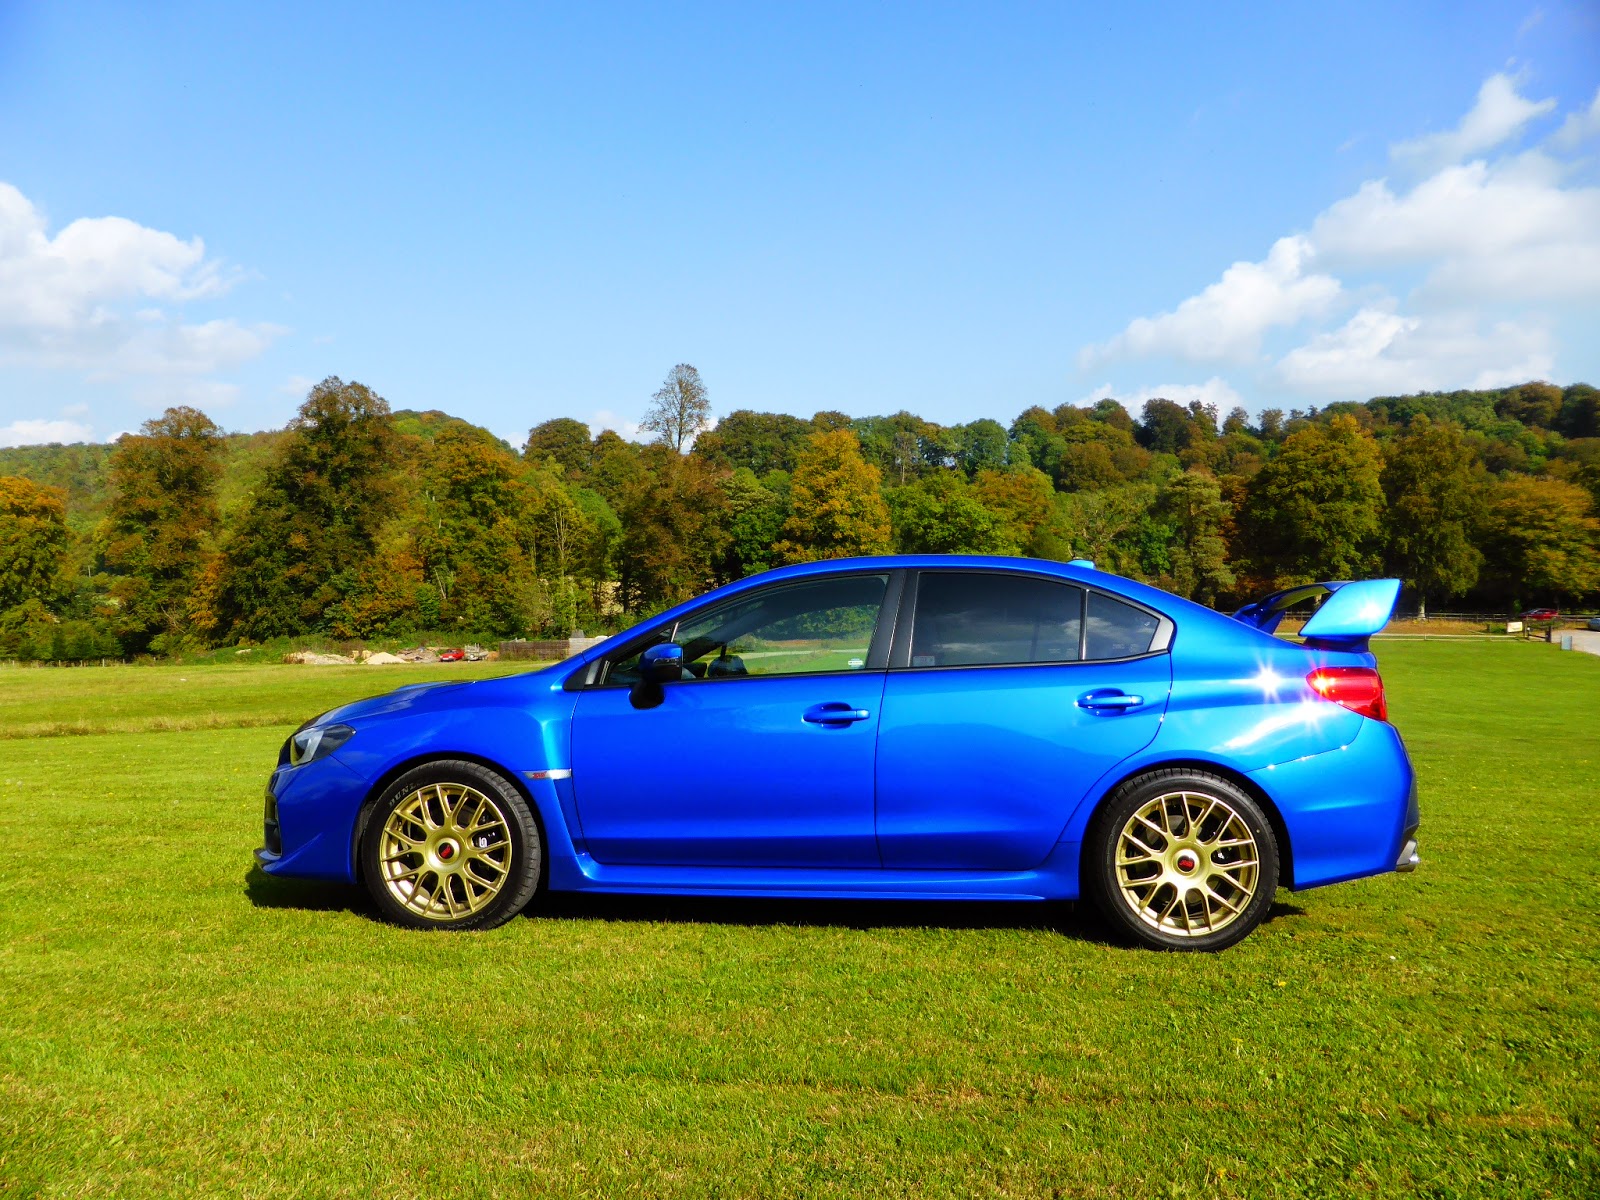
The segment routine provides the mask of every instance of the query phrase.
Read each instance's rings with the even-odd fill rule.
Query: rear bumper
[[[1289,837],[1294,889],[1298,890],[1405,869],[1415,853],[1414,837],[1419,825],[1414,771],[1402,741],[1392,725],[1366,719],[1355,739],[1344,747],[1252,772],[1249,776],[1275,801]]]
[[[1420,813],[1414,777],[1409,795],[1406,817],[1406,825],[1402,833],[1403,844],[1394,868],[1398,872],[1408,873],[1414,871],[1420,862],[1417,834],[1420,828]]]

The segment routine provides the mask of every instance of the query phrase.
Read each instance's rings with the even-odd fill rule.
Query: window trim
[[[827,572],[797,577],[747,589],[683,613],[670,624],[657,625],[629,640],[611,652],[595,659],[568,679],[577,681],[575,690],[619,690],[632,688],[632,683],[612,683],[604,679],[611,665],[662,641],[672,641],[682,623],[712,614],[724,607],[744,602],[767,593],[858,575],[887,576],[876,625],[863,668],[849,671],[814,671],[764,675],[735,675],[679,681],[715,684],[767,679],[837,676],[856,677],[886,670],[907,571],[899,568],[886,570],[880,567]]]
[[[1145,604],[1105,588],[1086,584],[1050,573],[1007,568],[953,567],[922,568],[910,573],[902,594],[900,619],[897,623],[888,669],[892,671],[935,671],[1011,669],[1037,667],[1067,667],[1138,661],[1169,652],[1175,624],[1169,617]],[[936,574],[970,574],[1027,578],[1077,589],[1080,593],[1079,657],[1075,660],[1053,660],[1041,662],[956,664],[918,667],[910,664],[912,641],[921,576]],[[1140,654],[1114,658],[1090,659],[1086,657],[1088,629],[1088,602],[1091,593],[1096,593],[1150,615],[1158,621],[1149,649]]]

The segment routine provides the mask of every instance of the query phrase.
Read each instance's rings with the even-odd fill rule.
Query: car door
[[[1155,738],[1170,691],[1169,620],[1123,599],[1055,579],[1015,572],[954,570],[921,572],[904,602],[912,611],[907,634],[897,638],[884,693],[877,766],[877,831],[885,867],[1008,871],[1033,869],[1050,853],[1072,810],[1094,781]]]
[[[881,626],[891,573],[852,572],[803,579],[759,589],[684,618],[646,641],[674,640],[683,648],[684,678],[641,693],[636,687],[640,643],[627,647],[577,699],[572,728],[573,787],[586,847],[599,863],[693,866],[879,867],[873,801],[875,749],[890,634]]]

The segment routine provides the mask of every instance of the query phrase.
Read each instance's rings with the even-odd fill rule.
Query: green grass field
[[[1424,863],[1418,872],[1281,897],[1273,918],[1240,947],[1215,957],[1152,954],[1107,943],[1093,919],[1047,908],[565,900],[485,935],[436,936],[379,925],[356,890],[276,882],[251,871],[264,778],[289,727],[325,706],[403,682],[486,673],[497,668],[134,668],[0,671],[0,1081],[0,1196],[522,1197],[537,1196],[1594,1196],[1600,1192],[1600,659],[1532,644],[1389,643],[1380,649],[1394,714],[1421,771]]]

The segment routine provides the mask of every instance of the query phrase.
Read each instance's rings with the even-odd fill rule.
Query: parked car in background
[[[1593,631],[1600,631],[1600,617],[1592,617],[1586,623],[1586,629]]]
[[[460,648],[441,649],[438,654],[438,662],[456,662],[463,661],[466,657],[465,651]]]
[[[1229,616],[1079,562],[927,555],[825,561],[773,570],[717,589],[544,670],[489,680],[419,684],[313,717],[284,744],[267,790],[261,867],[273,875],[364,883],[387,918],[420,929],[491,928],[521,911],[539,890],[852,899],[1092,900],[1126,937],[1160,949],[1220,950],[1243,938],[1265,918],[1277,887],[1307,888],[1416,866],[1419,817],[1412,769],[1367,641],[1391,619],[1399,580],[1310,584],[1273,594]],[[1294,642],[1273,636],[1286,609],[1322,599]]]
[[[1548,607],[1537,607],[1525,611],[1519,614],[1521,620],[1532,622],[1547,622],[1559,619],[1559,613],[1557,609]]]

